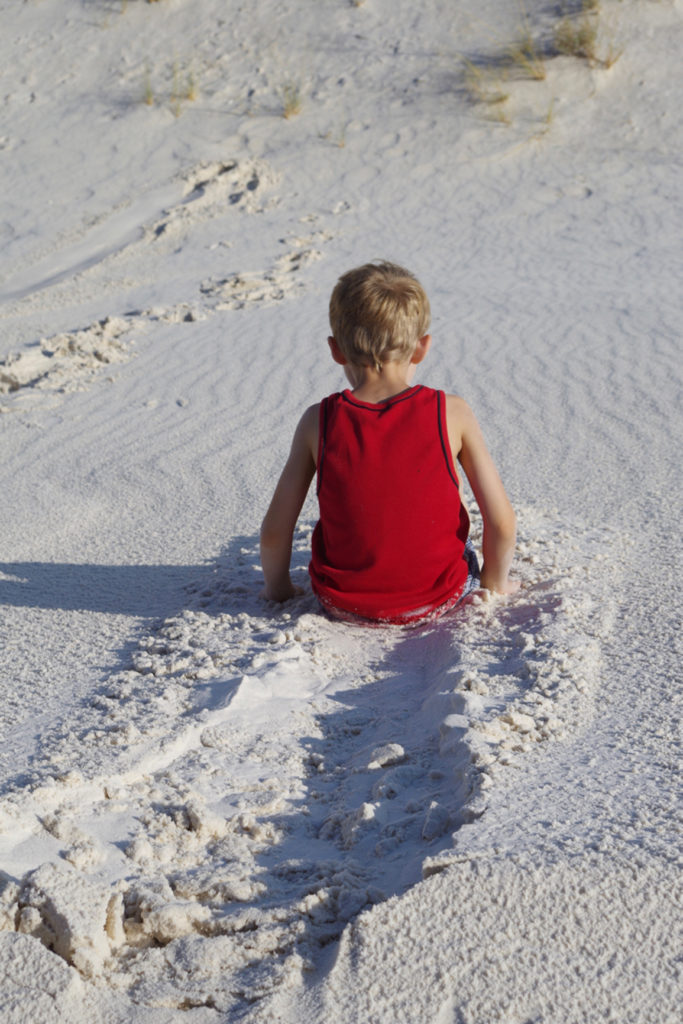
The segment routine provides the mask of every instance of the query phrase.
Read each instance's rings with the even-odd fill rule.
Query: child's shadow
[[[114,564],[68,563],[28,561],[0,563],[0,604],[10,607],[100,613],[129,616],[136,618],[166,618],[181,611],[188,603],[188,595],[203,587],[208,597],[221,592],[239,601],[239,595],[257,597],[259,588],[257,543],[253,536],[235,536],[217,558],[194,564]]]
[[[153,617],[164,616],[170,613],[188,579],[196,578],[205,568],[200,565],[100,565],[84,563],[18,562],[0,562],[0,603],[8,606],[65,611],[82,611],[141,617]]]

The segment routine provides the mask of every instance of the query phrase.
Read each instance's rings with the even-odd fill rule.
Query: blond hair
[[[339,278],[330,298],[329,315],[332,332],[342,353],[350,364],[374,366],[380,373],[384,362],[409,360],[420,338],[427,333],[430,321],[430,307],[426,293],[414,275],[396,264],[382,261],[367,264],[347,272]]]

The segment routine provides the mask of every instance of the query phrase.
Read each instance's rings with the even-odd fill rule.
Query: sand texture
[[[678,0],[604,0],[598,5],[429,0],[157,1],[0,0],[1,165],[0,396],[0,1018],[8,1024],[598,1024],[678,1024],[681,1004],[680,454],[683,233],[683,4]],[[326,619],[309,589],[307,567],[317,504],[309,495],[294,538],[293,577],[306,593],[277,607],[260,596],[258,529],[302,410],[346,384],[326,348],[328,296],[340,272],[377,257],[406,264],[431,296],[433,345],[415,380],[464,396],[475,411],[518,516],[517,594],[506,599],[480,591],[448,617],[413,629],[370,629]],[[581,27],[593,42],[573,54],[567,41]],[[472,507],[473,541],[481,545],[481,519]]]

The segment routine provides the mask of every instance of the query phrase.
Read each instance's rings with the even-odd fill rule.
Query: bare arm
[[[316,469],[319,406],[315,405],[306,410],[296,429],[288,459],[283,470],[261,527],[260,542],[261,562],[265,580],[263,596],[270,600],[285,601],[300,592],[293,586],[290,576],[290,562],[294,529]]]
[[[455,457],[459,460],[470,484],[483,518],[483,564],[480,583],[484,588],[506,594],[515,592],[519,587],[519,582],[509,580],[508,576],[514,553],[516,537],[516,517],[493,461],[486,446],[481,430],[474,414],[465,401],[455,396],[447,396],[447,413],[449,440]]]

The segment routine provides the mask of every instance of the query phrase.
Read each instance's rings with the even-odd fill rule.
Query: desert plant
[[[605,53],[600,58],[601,65],[606,69],[611,68],[621,55],[623,51],[622,49],[617,49],[614,43],[610,42]]]
[[[303,105],[303,99],[301,87],[296,81],[288,81],[281,87],[280,94],[282,105],[282,113],[285,118],[289,119],[300,113]]]
[[[508,47],[507,54],[510,62],[527,76],[535,80],[544,80],[546,76],[546,69],[541,50],[535,41],[529,29],[525,26],[520,33],[518,39]]]
[[[497,76],[488,70],[477,65],[467,58],[462,58],[464,66],[464,81],[466,90],[472,101],[489,105],[495,105],[503,103],[509,98],[509,93],[503,90],[500,80]]]
[[[181,99],[182,99],[180,83],[180,73],[177,60],[173,62],[172,75],[172,80],[170,102],[171,108],[175,116],[179,118],[181,111]]]
[[[536,80],[544,80],[546,76],[546,70],[542,51],[533,36],[527,11],[523,0],[518,0],[518,6],[520,21],[520,26],[517,38],[514,43],[508,46],[506,53],[509,62],[526,76]]]
[[[168,101],[171,109],[175,116],[179,117],[182,112],[182,105],[184,101],[193,101],[197,99],[199,92],[196,78],[192,70],[183,74],[179,60],[174,60],[170,75],[171,79],[170,90],[164,89],[163,100]],[[161,100],[155,93],[152,84],[151,67],[147,65],[144,73],[143,100],[149,107],[154,105]],[[168,73],[165,69],[164,78],[168,80]]]
[[[581,17],[576,23],[566,16],[556,27],[554,35],[555,47],[560,54],[578,57],[591,62],[596,62],[597,20],[588,13]]]
[[[193,102],[198,98],[199,92],[194,72],[190,70],[187,75],[185,93],[185,97],[188,101]]]
[[[545,115],[543,119],[543,123],[546,127],[546,130],[549,129],[554,119],[554,105],[555,101],[553,97],[550,101],[548,108]]]
[[[151,73],[149,67],[145,68],[144,87],[144,101],[146,105],[151,106],[154,104],[154,95],[151,80]]]
[[[598,23],[599,0],[583,0],[581,14],[576,20],[568,16],[561,20],[556,27],[554,35],[555,47],[558,53],[584,59],[589,63],[601,65],[606,68],[612,67],[621,54],[621,50],[617,50],[611,42],[603,56],[598,55],[597,48],[599,21]]]
[[[512,122],[509,114],[505,108],[501,105],[494,105],[489,108],[483,116],[485,120],[498,124],[505,125],[510,125]]]
[[[318,137],[341,149],[345,147],[346,143],[346,137],[347,127],[346,123],[342,123],[339,127],[337,131],[330,129],[328,131],[320,133]]]

